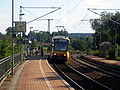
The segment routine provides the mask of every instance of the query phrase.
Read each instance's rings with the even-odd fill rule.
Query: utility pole
[[[14,0],[12,0],[12,75],[14,75],[14,48],[13,44],[14,42],[13,38],[14,28]]]
[[[54,20],[52,19],[48,19],[48,31],[50,34],[50,20]]]
[[[50,34],[50,21],[54,19],[40,19],[36,21],[47,20],[48,20],[48,31]]]
[[[20,36],[21,42],[20,40],[21,44],[21,64],[22,62],[22,53],[23,49],[22,42],[22,32],[20,32]],[[20,6],[20,11],[19,16],[19,20],[22,21],[22,17],[24,14],[22,12],[22,6]],[[24,55],[23,54],[23,56],[24,56]]]
[[[22,6],[20,6],[20,9],[19,20],[22,21],[22,16],[25,14],[23,13],[22,12]]]
[[[34,27],[30,27],[30,35],[29,40],[32,41],[31,34],[32,34],[31,29]],[[30,45],[30,58],[31,56],[31,43]]]

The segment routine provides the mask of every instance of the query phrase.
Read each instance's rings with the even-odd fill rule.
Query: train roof
[[[51,39],[55,40],[53,39],[64,39],[69,40],[69,37],[65,36],[55,36]]]

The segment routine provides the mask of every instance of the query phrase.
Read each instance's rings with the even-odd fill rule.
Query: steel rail
[[[120,78],[120,71],[116,70],[113,68],[113,69],[109,67],[108,66],[104,67],[100,65],[95,63],[94,61],[94,63],[90,61],[88,61],[79,57],[77,58],[83,61],[79,61],[75,59],[74,60],[78,62],[88,66],[94,68],[103,72],[117,77]],[[99,69],[98,68],[98,67],[102,69],[101,70]]]
[[[83,90],[85,90],[83,87],[78,84],[67,75],[63,72],[54,64],[53,65],[58,71],[59,69],[60,74],[61,73],[74,84],[78,87]]]
[[[100,85],[101,86],[102,86],[107,89],[109,90],[113,90],[105,85],[103,85],[103,84],[98,82],[84,74],[71,67],[72,66],[68,65],[67,66],[79,74],[92,81]]]
[[[93,84],[93,86],[91,88],[95,88],[93,87],[95,85],[96,88],[96,84],[98,88],[105,89],[105,90],[112,90],[112,89],[101,83],[98,82],[78,71],[70,66],[65,64],[66,67],[72,70],[73,72],[75,72],[74,74],[76,73],[76,75],[80,76],[80,78],[83,78],[86,79],[89,83]],[[61,71],[63,75],[65,75],[65,72]],[[81,86],[82,88],[85,89],[85,88],[83,88],[83,87],[85,87],[84,85],[83,87]],[[75,82],[75,81],[74,82]],[[77,83],[77,82],[76,82]],[[86,82],[87,83],[87,82]],[[85,83],[84,84],[85,84]],[[79,84],[78,84],[79,85]],[[89,86],[89,85],[88,85]]]

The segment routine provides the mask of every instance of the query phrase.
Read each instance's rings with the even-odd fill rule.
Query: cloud
[[[118,3],[120,3],[120,1],[114,0],[115,1],[111,0],[84,0],[80,5],[75,8],[75,10],[73,10],[69,13],[66,13],[68,14],[62,16],[61,24],[62,22],[63,24],[64,25],[69,28],[68,31],[71,32],[94,32],[94,30],[92,30],[91,26],[89,22],[90,21],[84,21],[88,24],[82,23],[79,25],[76,24],[82,22],[79,20],[84,19],[91,19],[98,18],[101,16],[94,14],[94,13],[87,10],[89,8],[98,8],[103,9],[101,8],[106,9],[108,9],[116,7],[117,4],[119,7]],[[96,12],[100,13],[103,11],[97,11]]]
[[[33,1],[29,0],[25,0],[25,2],[19,0],[19,1],[20,2],[16,1],[15,6],[15,21],[19,20],[19,7],[20,5],[25,6],[59,6],[57,7],[61,6],[62,7],[61,10],[58,11],[51,14],[47,17],[42,17],[45,18],[51,18],[54,20],[52,21],[51,22],[51,31],[57,31],[56,27],[54,26],[61,25],[62,25],[66,27],[68,32],[87,32],[94,31],[91,28],[90,23],[88,21],[82,22],[81,23],[81,19],[88,19],[99,18],[99,16],[87,10],[87,8],[119,8],[120,0],[80,0],[82,1],[78,0],[45,0],[44,2],[40,0],[35,0]],[[5,33],[5,29],[9,26],[11,26],[11,17],[9,15],[10,11],[8,14],[2,14],[5,12],[0,12],[0,32],[1,32]],[[34,28],[35,29],[43,30],[47,31],[47,21],[41,21],[39,22],[34,22],[30,24],[27,25],[27,32],[29,32],[29,29],[32,25]],[[23,20],[25,20],[29,21],[35,18],[35,17],[31,15],[24,10],[23,9],[23,13],[26,14],[23,16]],[[35,10],[34,9],[33,14],[40,16],[42,12],[46,11],[45,14],[47,11],[48,10],[43,10],[37,11],[39,10]],[[95,11],[99,13],[103,11]],[[8,6],[6,6],[6,9],[8,9]],[[2,11],[5,11],[5,8],[3,8],[4,10]],[[30,11],[32,11],[31,8]],[[49,10],[48,11],[49,13]]]
[[[9,18],[10,17],[4,14],[0,14],[0,18],[1,16],[0,21],[0,32],[5,33],[7,32],[5,30],[9,27],[11,22]]]

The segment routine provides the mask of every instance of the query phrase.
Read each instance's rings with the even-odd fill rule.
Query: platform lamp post
[[[34,27],[30,27],[30,36],[29,40],[32,41],[31,35],[32,37],[31,33],[32,35],[31,29]],[[31,56],[31,42],[30,44],[30,58]]]

